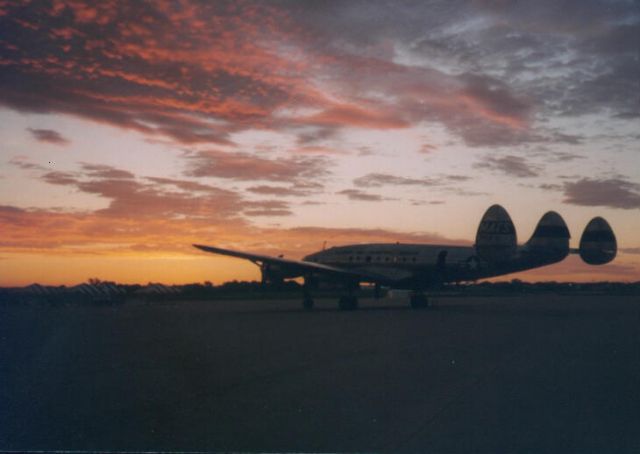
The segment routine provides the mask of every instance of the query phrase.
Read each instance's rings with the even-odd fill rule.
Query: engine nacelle
[[[617,243],[615,235],[606,220],[601,217],[595,217],[586,226],[581,238],[579,248],[579,253],[582,260],[588,264],[595,265],[600,265],[605,264],[613,260],[617,253]]]
[[[480,223],[477,231],[475,247],[477,255],[484,260],[491,262],[496,262],[507,261],[515,254],[517,247],[517,239],[514,225],[507,211],[501,206],[496,204],[491,206],[485,213]]]
[[[284,279],[284,274],[281,269],[277,265],[265,263],[260,266],[261,276],[261,280],[263,284],[281,284]]]

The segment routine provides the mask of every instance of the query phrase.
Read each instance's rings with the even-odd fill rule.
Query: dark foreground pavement
[[[0,450],[127,450],[485,452],[640,452],[640,302],[633,297],[536,295],[520,297],[472,298],[440,298],[434,310],[413,311],[388,300],[362,302],[363,308],[356,312],[338,312],[334,302],[321,301],[315,313],[301,312],[297,301],[195,302],[148,305],[131,303],[120,307],[0,308]]]

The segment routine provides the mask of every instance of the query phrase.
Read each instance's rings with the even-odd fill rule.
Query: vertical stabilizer
[[[556,256],[563,258],[567,256],[569,252],[569,247],[570,233],[564,220],[559,214],[553,211],[549,211],[543,215],[536,227],[532,236],[526,244],[529,250],[539,253]]]
[[[482,259],[493,262],[497,262],[509,260],[516,253],[517,243],[516,232],[512,221],[506,210],[501,206],[496,204],[491,206],[485,213],[478,227],[475,246],[477,255]]]
[[[617,243],[616,238],[611,228],[606,220],[601,217],[594,217],[587,225],[581,237],[579,248],[579,253],[583,261],[592,265],[600,265],[605,264],[613,260],[617,253]]]

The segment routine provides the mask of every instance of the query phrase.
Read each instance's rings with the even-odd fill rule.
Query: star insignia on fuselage
[[[471,257],[467,259],[467,265],[470,270],[474,270],[478,269],[478,261],[476,257],[477,256],[471,256]]]

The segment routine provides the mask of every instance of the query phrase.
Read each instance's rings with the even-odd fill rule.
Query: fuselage
[[[468,281],[516,272],[551,264],[562,260],[567,256],[566,252],[533,249],[526,245],[518,247],[514,254],[503,260],[489,262],[478,257],[475,247],[470,246],[421,244],[376,243],[334,247],[308,255],[303,260],[360,272],[376,277],[375,282],[393,286],[395,288],[425,288],[440,282],[451,282]]]

